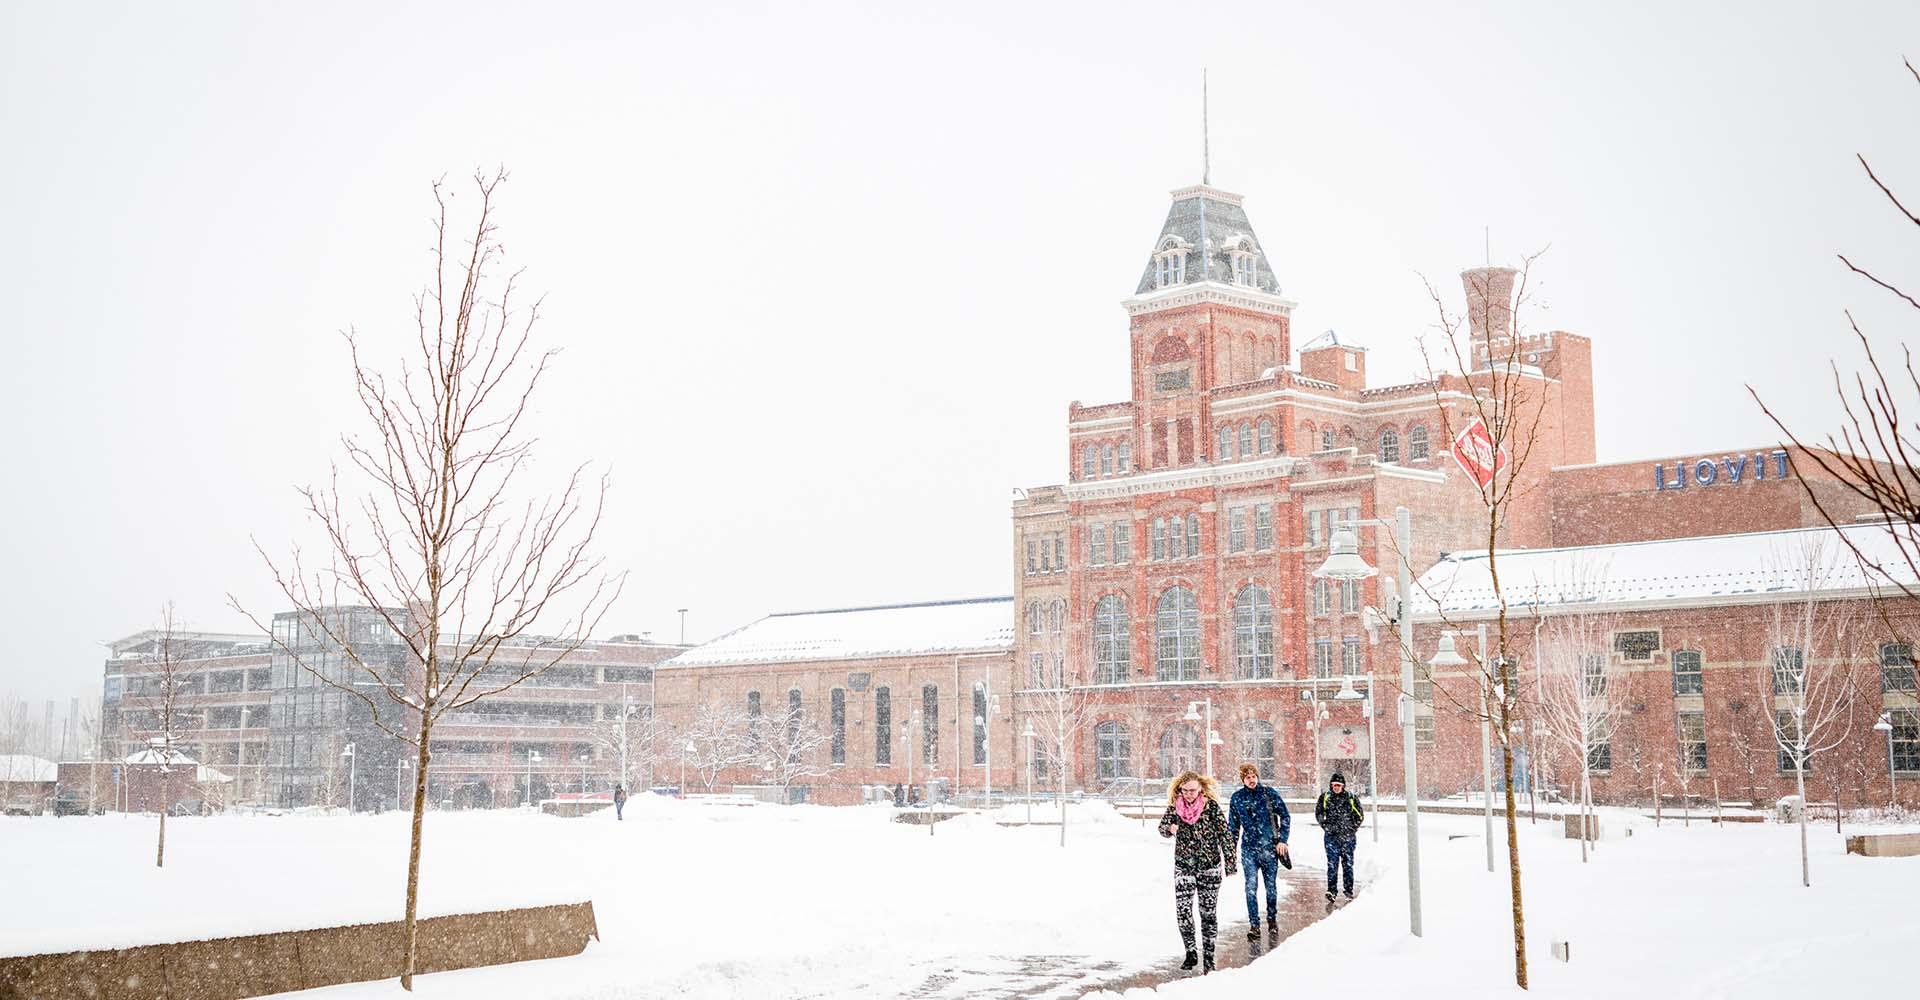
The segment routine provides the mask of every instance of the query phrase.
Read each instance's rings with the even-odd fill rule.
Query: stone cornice
[[[1127,476],[1065,484],[1061,489],[1068,502],[1124,498],[1142,494],[1253,483],[1291,475],[1301,462],[1297,457],[1281,456],[1258,461],[1199,466],[1134,474]]]
[[[1213,304],[1289,316],[1297,302],[1250,287],[1234,285],[1213,281],[1204,281],[1173,286],[1123,300],[1121,305],[1131,315],[1135,316],[1199,304]]]

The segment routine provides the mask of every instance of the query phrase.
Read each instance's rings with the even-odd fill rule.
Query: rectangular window
[[[1695,651],[1676,651],[1673,655],[1673,692],[1677,695],[1697,695],[1703,693],[1703,666],[1702,653]]]
[[[1773,691],[1776,695],[1789,694],[1796,694],[1800,692],[1804,673],[1804,655],[1801,649],[1782,647],[1772,651],[1772,671]]]
[[[1052,565],[1052,556],[1053,550],[1050,538],[1044,537],[1039,540],[1039,572],[1043,574],[1049,574],[1053,572]]]
[[[1165,559],[1167,554],[1167,546],[1166,523],[1163,518],[1156,518],[1151,522],[1150,543],[1150,559],[1156,561]]]
[[[1621,655],[1624,662],[1650,662],[1661,646],[1661,634],[1659,630],[1634,630],[1615,633],[1613,645],[1615,652]]]
[[[1330,612],[1330,603],[1329,583],[1325,578],[1314,579],[1311,588],[1310,613],[1316,616],[1325,615]]]
[[[1200,521],[1197,514],[1189,514],[1186,519],[1187,535],[1187,551],[1189,556],[1197,557],[1202,553],[1200,527]]]
[[[1098,466],[1098,453],[1096,447],[1090,444],[1083,446],[1082,459],[1082,479],[1091,479],[1096,477]]]
[[[1340,609],[1342,613],[1349,614],[1358,613],[1360,609],[1360,580],[1342,580],[1340,584]]]
[[[1612,762],[1610,740],[1596,740],[1588,751],[1588,764],[1591,769],[1597,771],[1610,771]],[[1603,727],[1598,731],[1605,731]]]
[[[1046,677],[1046,666],[1044,652],[1031,652],[1029,659],[1029,688],[1038,690],[1047,688]]]
[[[1243,457],[1252,454],[1254,442],[1252,424],[1244,423],[1240,425],[1238,438],[1239,446],[1239,452]]]
[[[1896,709],[1889,713],[1892,726],[1892,768],[1898,772],[1920,772],[1920,712],[1912,709]]]
[[[1114,472],[1114,447],[1110,444],[1101,446],[1101,467],[1100,474],[1104,477],[1111,476]]]
[[[989,700],[983,685],[976,685],[973,690],[973,765],[986,765],[988,731],[990,711]]]
[[[1247,526],[1247,511],[1245,507],[1235,507],[1229,509],[1227,547],[1228,553],[1238,553],[1246,550],[1247,542],[1246,532]]]
[[[1272,504],[1255,504],[1254,513],[1254,549],[1264,551],[1273,549],[1273,525]]]
[[[244,673],[240,671],[224,671],[211,674],[209,687],[211,692],[218,693],[238,692],[242,690]]]
[[[1026,543],[1026,566],[1025,571],[1029,576],[1037,571],[1037,542],[1030,538]]]
[[[1187,388],[1191,383],[1191,369],[1186,368],[1164,371],[1155,373],[1155,388],[1159,391],[1169,391]]]
[[[875,747],[875,765],[891,765],[892,730],[890,688],[885,686],[879,686],[874,691]]]
[[[1416,714],[1415,719],[1415,742],[1417,747],[1430,748],[1435,745],[1435,733],[1434,716],[1430,714]]]
[[[1880,647],[1883,687],[1883,691],[1914,691],[1916,687],[1912,648],[1911,644],[1903,642],[1886,643]]]
[[[1176,560],[1186,558],[1186,535],[1182,518],[1176,517],[1171,519],[1168,528],[1168,557]]]
[[[1415,700],[1424,704],[1432,705],[1433,700],[1433,684],[1430,667],[1423,663],[1417,663],[1416,666],[1413,696]]]
[[[1690,771],[1703,772],[1708,769],[1708,755],[1704,712],[1680,712],[1677,718],[1681,766]]]
[[[1795,763],[1801,743],[1801,736],[1796,717],[1792,711],[1782,710],[1775,712],[1775,730],[1777,749],[1777,768],[1780,773],[1791,774],[1797,770]]]
[[[247,690],[267,690],[271,685],[271,667],[266,667],[250,669],[246,671],[247,678],[246,682]]]
[[[1117,467],[1119,472],[1124,474],[1130,471],[1131,455],[1130,443],[1123,443],[1118,446],[1117,453]]]
[[[846,694],[843,688],[833,688],[830,695],[831,763],[842,764],[846,763]]]
[[[1328,678],[1333,677],[1333,644],[1331,639],[1316,639],[1314,645],[1314,675],[1318,678]]]
[[[1353,676],[1363,673],[1363,664],[1362,641],[1356,637],[1348,637],[1343,640],[1341,663],[1343,675]]]
[[[1324,511],[1312,510],[1305,513],[1306,544],[1310,546],[1319,546],[1322,541],[1322,530]]]
[[[1588,697],[1596,697],[1604,695],[1607,689],[1606,658],[1604,654],[1585,654],[1581,658],[1583,688],[1584,694]]]
[[[1111,531],[1113,558],[1113,563],[1128,563],[1131,559],[1131,523],[1126,521],[1113,522]]]
[[[1054,562],[1055,572],[1067,572],[1067,562],[1065,554],[1066,548],[1066,534],[1063,532],[1054,534]]]
[[[1094,523],[1090,525],[1089,560],[1092,565],[1097,566],[1104,565],[1107,560],[1107,540],[1105,524]]]

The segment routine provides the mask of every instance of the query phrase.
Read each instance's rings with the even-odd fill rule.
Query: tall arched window
[[[1410,461],[1420,461],[1429,458],[1429,449],[1428,432],[1423,424],[1416,424],[1410,431],[1408,437],[1408,452]]]
[[[1026,607],[1026,614],[1028,633],[1036,636],[1042,634],[1041,612],[1037,601],[1030,601]]]
[[[1239,427],[1239,452],[1242,457],[1251,456],[1254,452],[1254,430],[1251,422],[1243,422]]]
[[[1242,760],[1253,764],[1258,768],[1263,779],[1273,783],[1278,777],[1275,728],[1272,724],[1260,719],[1249,719],[1242,724],[1240,732],[1240,751]]]
[[[890,688],[886,686],[876,687],[874,696],[875,752],[875,765],[890,765],[893,733],[891,710]]]
[[[1050,607],[1049,614],[1050,632],[1055,635],[1062,633],[1067,615],[1067,608],[1064,599],[1056,599]]]
[[[976,683],[973,689],[973,764],[984,765],[986,761],[988,730],[990,706],[986,689],[984,684]]]
[[[830,742],[831,763],[843,765],[846,761],[846,689],[836,687],[830,691]]]
[[[1156,679],[1162,681],[1185,681],[1198,679],[1200,660],[1200,632],[1197,602],[1192,591],[1177,585],[1161,595],[1156,608],[1156,640],[1155,669]]]
[[[1199,733],[1191,725],[1181,722],[1168,727],[1162,734],[1156,759],[1156,763],[1162,777],[1171,777],[1190,770],[1197,771],[1201,769],[1203,757]]]
[[[1162,518],[1154,518],[1151,523],[1150,538],[1150,559],[1158,561],[1167,558],[1167,538],[1166,521]]]
[[[1102,477],[1111,476],[1114,472],[1114,446],[1110,443],[1101,445],[1101,458],[1100,473]]]
[[[933,684],[924,684],[923,689],[922,748],[923,762],[929,765],[937,765],[939,760],[939,706],[938,687]]]
[[[1261,418],[1257,426],[1257,449],[1259,454],[1264,455],[1272,454],[1275,450],[1274,427],[1272,421],[1266,418]]]
[[[1380,436],[1378,457],[1384,463],[1398,463],[1400,459],[1400,445],[1398,433],[1393,427],[1387,427],[1382,429]]]
[[[1097,779],[1103,783],[1118,778],[1131,776],[1131,741],[1127,727],[1122,722],[1108,721],[1096,726],[1094,732],[1094,745]]]
[[[1264,587],[1250,584],[1242,589],[1235,598],[1233,610],[1235,664],[1235,676],[1239,679],[1271,679],[1274,675],[1273,632],[1273,611],[1269,593]]]
[[[1192,557],[1198,557],[1201,552],[1200,522],[1197,513],[1190,513],[1186,519],[1187,556]]]
[[[1223,462],[1234,460],[1233,448],[1234,438],[1232,425],[1222,424],[1219,429],[1217,438],[1216,461]]]
[[[1093,640],[1094,646],[1095,683],[1103,684],[1127,683],[1130,673],[1130,628],[1124,601],[1119,595],[1109,595],[1100,599],[1094,610]]]

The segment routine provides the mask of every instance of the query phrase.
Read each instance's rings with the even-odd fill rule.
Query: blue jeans
[[[1277,854],[1273,849],[1258,852],[1242,852],[1241,865],[1245,881],[1245,896],[1250,928],[1257,928],[1260,922],[1260,913],[1257,895],[1260,877],[1264,876],[1267,913],[1269,922],[1277,921],[1277,876],[1279,864]]]
[[[1329,835],[1324,838],[1324,844],[1327,863],[1327,891],[1330,896],[1337,891],[1337,877],[1344,873],[1344,891],[1351,896],[1354,886],[1353,866],[1357,837],[1338,837]]]

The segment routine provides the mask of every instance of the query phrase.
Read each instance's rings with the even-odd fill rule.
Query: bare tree
[[[1770,589],[1791,595],[1770,606],[1767,627],[1769,669],[1761,676],[1759,694],[1774,710],[1765,716],[1783,771],[1790,769],[1795,776],[1799,818],[1803,886],[1811,886],[1807,840],[1806,775],[1816,757],[1842,746],[1851,734],[1856,678],[1852,658],[1858,651],[1858,625],[1842,603],[1818,599],[1834,573],[1836,561],[1825,540],[1803,540],[1780,554]]]
[[[632,791],[634,773],[650,773],[656,762],[656,742],[659,732],[657,721],[647,705],[607,705],[614,715],[596,722],[592,730],[593,744],[605,752],[601,757],[609,763],[603,770],[615,783]]]
[[[391,376],[365,361],[357,332],[345,332],[356,396],[365,421],[360,432],[344,434],[347,468],[334,467],[330,486],[302,488],[303,506],[327,539],[326,559],[311,567],[297,549],[284,561],[260,552],[303,627],[346,661],[343,669],[314,656],[315,646],[274,637],[276,646],[317,680],[366,706],[374,725],[416,751],[401,986],[412,989],[422,837],[433,727],[442,718],[531,679],[580,647],[618,593],[623,577],[602,575],[600,559],[588,554],[604,508],[606,480],[590,483],[578,466],[552,494],[520,500],[515,497],[532,460],[534,440],[523,427],[533,395],[557,352],[531,347],[540,303],[519,310],[516,272],[498,275],[504,254],[492,213],[503,171],[473,176],[477,218],[464,242],[449,221],[450,191],[435,182],[431,277],[415,300],[413,341]],[[404,663],[371,662],[359,654],[338,607],[368,607],[404,646]]]
[[[1576,792],[1579,814],[1582,862],[1588,861],[1593,821],[1591,775],[1595,769],[1611,769],[1613,740],[1627,709],[1628,678],[1623,667],[1615,662],[1610,650],[1611,635],[1618,622],[1609,614],[1588,612],[1577,602],[1574,610],[1542,619],[1534,650],[1539,715],[1549,738],[1560,743],[1577,764],[1579,777]],[[1597,579],[1575,585],[1575,593],[1596,600],[1604,596]]]
[[[1061,821],[1060,846],[1065,847],[1066,841],[1068,780],[1073,768],[1073,752],[1093,709],[1087,688],[1067,685],[1066,678],[1056,678],[1056,687],[1020,692],[1035,732],[1038,751],[1044,754],[1056,779]]]
[[[752,765],[758,761],[758,752],[750,731],[751,723],[745,711],[735,706],[700,705],[678,742],[687,764],[692,767],[708,793],[713,793],[720,774],[729,768]]]
[[[830,743],[830,736],[824,728],[800,707],[787,710],[767,725],[760,744],[758,764],[781,790],[782,802],[786,802],[792,785],[802,778],[821,776],[830,773],[829,763],[821,759],[821,748]]]
[[[1454,312],[1430,281],[1425,284],[1437,314],[1437,343],[1423,337],[1420,347],[1442,433],[1442,447],[1477,425],[1485,429],[1483,461],[1506,460],[1487,481],[1469,480],[1485,509],[1485,553],[1496,609],[1490,656],[1470,655],[1476,691],[1464,699],[1448,689],[1445,695],[1474,720],[1489,716],[1500,753],[1504,789],[1515,981],[1523,990],[1528,985],[1524,909],[1513,775],[1520,703],[1507,592],[1499,575],[1500,541],[1517,505],[1544,484],[1546,472],[1535,468],[1535,450],[1541,445],[1546,381],[1524,361],[1526,347],[1520,318],[1536,298],[1533,269],[1545,249],[1525,256],[1518,269],[1475,269],[1464,274],[1468,302],[1464,314]],[[1417,663],[1426,660],[1411,650],[1401,651]]]
[[[186,691],[188,679],[183,663],[188,657],[188,649],[180,633],[174,605],[170,602],[163,606],[152,652],[140,673],[144,694],[139,702],[152,735],[147,738],[147,749],[135,753],[128,761],[153,768],[159,779],[159,818],[156,847],[156,867],[163,867],[166,838],[166,818],[176,800],[175,774],[185,771],[190,782],[196,774],[195,762],[179,748],[184,739],[179,727],[183,720],[179,700]]]

